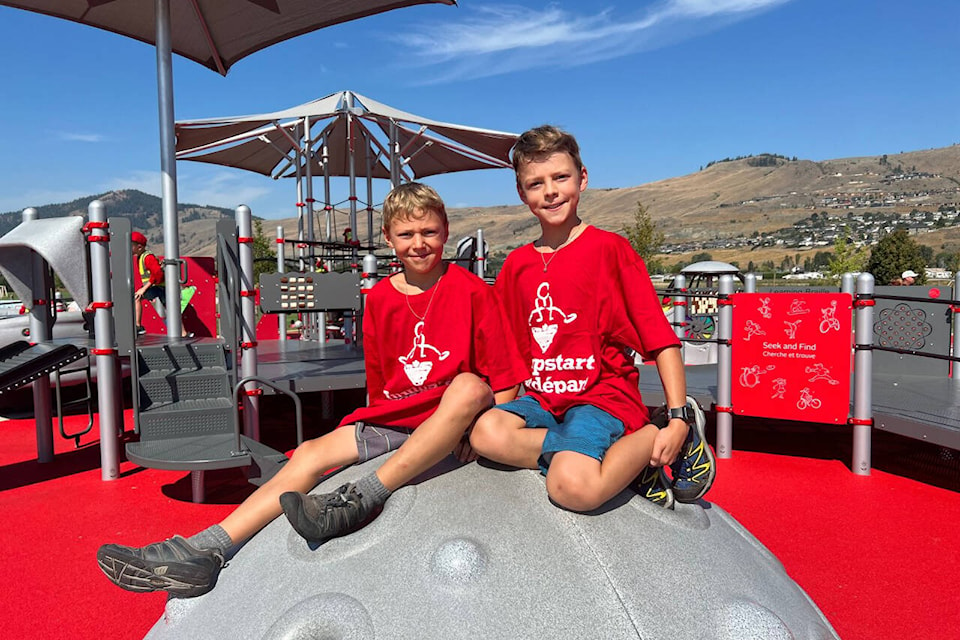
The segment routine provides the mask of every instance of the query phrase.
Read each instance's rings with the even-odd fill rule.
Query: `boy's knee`
[[[462,373],[457,375],[451,383],[446,393],[455,395],[458,403],[475,408],[477,412],[490,407],[493,403],[494,397],[489,385],[473,373]]]
[[[598,508],[602,503],[599,487],[594,483],[589,481],[580,474],[572,473],[562,467],[551,467],[547,473],[546,482],[546,487],[548,495],[554,502],[564,508],[574,511],[588,511]]]
[[[488,457],[503,449],[508,443],[507,433],[499,414],[504,413],[494,409],[479,416],[470,433],[470,444],[480,454]]]

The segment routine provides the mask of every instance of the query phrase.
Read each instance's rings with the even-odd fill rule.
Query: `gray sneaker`
[[[695,423],[690,425],[688,435],[676,460],[670,465],[673,477],[672,489],[677,502],[692,503],[703,497],[713,484],[716,473],[716,459],[706,439],[705,430],[706,419],[703,411],[694,398],[687,396],[687,405],[694,411]]]
[[[202,595],[214,588],[219,573],[225,562],[224,556],[217,551],[192,547],[181,535],[140,548],[111,544],[101,546],[97,553],[98,564],[103,572],[114,584],[128,591],[139,592],[166,591],[173,597],[186,598]]]
[[[318,542],[350,533],[358,529],[368,522],[374,514],[375,508],[368,507],[361,499],[361,495],[354,483],[347,483],[331,493],[316,495],[310,495],[297,492],[286,492],[280,496],[280,502],[286,518],[297,532],[308,541]]]

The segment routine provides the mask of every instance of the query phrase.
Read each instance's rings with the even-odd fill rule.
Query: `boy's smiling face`
[[[403,265],[406,273],[416,279],[428,277],[443,266],[442,258],[443,248],[448,236],[448,229],[437,211],[429,210],[425,212],[417,211],[410,218],[396,219],[383,231],[388,246],[395,250],[397,256]]]
[[[578,170],[572,157],[566,152],[556,152],[543,159],[529,162],[520,167],[518,173],[518,192],[521,199],[540,221],[542,226],[551,228],[572,227],[580,222],[577,212],[580,195],[587,187],[587,171],[585,167]]]

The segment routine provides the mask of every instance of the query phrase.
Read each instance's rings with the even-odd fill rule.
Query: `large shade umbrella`
[[[182,121],[176,122],[177,158],[244,169],[275,178],[296,176],[298,189],[298,217],[307,231],[306,239],[312,240],[313,214],[312,177],[324,176],[327,241],[331,240],[330,217],[330,177],[350,177],[350,225],[355,231],[357,209],[356,178],[366,178],[368,195],[368,241],[372,246],[372,178],[390,179],[392,183],[445,173],[479,169],[510,167],[509,152],[517,138],[516,134],[442,122],[405,112],[351,91],[341,91],[310,102],[276,112],[241,116]],[[301,178],[305,178],[307,192],[303,198]]]
[[[173,98],[172,53],[182,55],[224,75],[236,61],[265,47],[314,30],[393,9],[428,3],[455,4],[455,0],[22,0],[18,1],[0,0],[0,4],[66,19],[128,36],[156,46],[160,124],[161,180],[163,204],[164,254],[171,258],[179,258]],[[168,286],[166,299],[168,335],[180,335],[179,295],[178,287]],[[171,262],[165,266],[165,276],[168,283],[177,282],[179,275],[177,263]]]

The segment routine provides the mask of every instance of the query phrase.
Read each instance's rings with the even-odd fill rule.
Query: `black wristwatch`
[[[695,416],[694,412],[688,404],[681,407],[668,409],[668,413],[669,419],[681,419],[689,425],[695,423]]]

